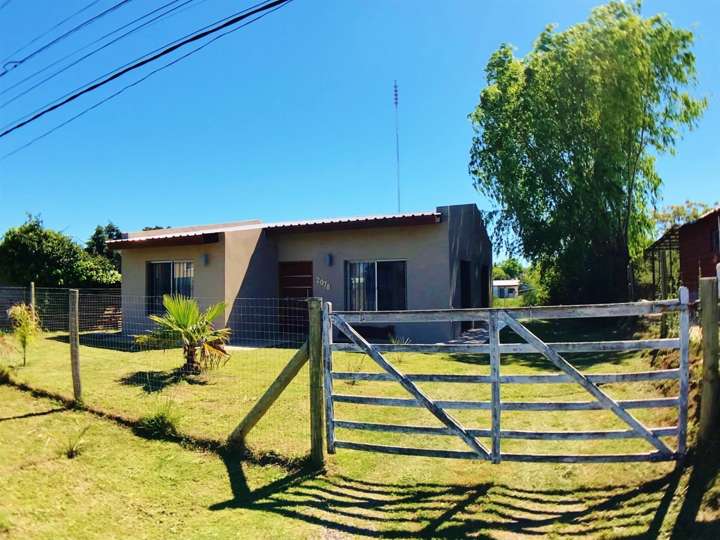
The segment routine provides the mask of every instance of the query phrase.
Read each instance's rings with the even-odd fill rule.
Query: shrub
[[[181,419],[181,415],[172,401],[169,400],[156,404],[153,411],[141,417],[135,428],[136,433],[145,437],[155,439],[160,439],[177,438],[179,434],[178,426]]]
[[[23,354],[23,366],[26,365],[27,350],[37,336],[41,333],[41,329],[39,319],[34,309],[30,306],[24,303],[20,303],[12,306],[7,312],[12,324],[12,331],[14,336],[20,344]]]

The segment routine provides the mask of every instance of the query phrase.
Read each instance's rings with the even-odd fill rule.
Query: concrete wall
[[[182,246],[150,247],[122,250],[122,283],[121,287],[122,301],[123,331],[134,334],[145,331],[150,325],[145,311],[146,281],[146,263],[154,261],[192,261],[194,274],[193,281],[193,293],[203,308],[211,304],[225,299],[225,243],[222,235],[219,242],[207,244]],[[208,265],[204,261],[204,255],[208,255]]]
[[[449,288],[450,278],[448,259],[448,221],[437,224],[306,233],[274,232],[269,236],[276,242],[279,261],[312,261],[314,281],[312,293],[332,302],[335,310],[345,310],[344,271],[344,261],[395,259],[406,260],[408,309],[449,308],[450,292]],[[411,324],[396,326],[397,333],[417,343],[441,341],[450,338],[452,330],[449,324]],[[332,254],[333,264],[328,266],[327,255]]]

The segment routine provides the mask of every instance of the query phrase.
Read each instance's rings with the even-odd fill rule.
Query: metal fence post
[[[36,313],[36,299],[35,284],[34,282],[30,282],[30,306],[33,313]]]
[[[698,434],[698,444],[703,445],[714,436],[718,415],[718,400],[720,389],[720,378],[718,372],[718,356],[719,352],[718,333],[719,316],[720,312],[718,305],[718,278],[701,278],[699,291],[700,295],[701,321],[703,340],[703,367],[700,418]]]
[[[314,467],[320,468],[324,467],[324,443],[323,439],[324,423],[323,384],[323,364],[322,351],[323,347],[322,328],[322,298],[308,298],[309,320],[309,330],[308,343],[309,365],[310,403],[311,453],[311,462]]]
[[[78,403],[82,403],[82,392],[80,371],[79,358],[79,291],[76,289],[69,289],[69,309],[68,313],[71,368],[74,400]]]

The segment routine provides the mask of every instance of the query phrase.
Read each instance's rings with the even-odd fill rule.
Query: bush
[[[181,419],[181,415],[172,401],[168,400],[156,405],[153,411],[148,414],[141,417],[135,428],[135,432],[140,435],[148,438],[157,439],[168,439],[177,438],[179,434],[178,426]]]
[[[34,309],[26,304],[23,303],[12,306],[7,312],[12,324],[12,331],[15,338],[19,343],[22,349],[23,355],[23,366],[26,365],[27,350],[34,340],[41,332],[40,321]]]

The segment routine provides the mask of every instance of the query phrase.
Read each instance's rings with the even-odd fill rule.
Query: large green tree
[[[119,253],[115,252],[107,246],[107,240],[117,240],[122,238],[122,233],[118,227],[110,221],[106,226],[97,225],[90,238],[86,243],[85,250],[92,255],[97,255],[105,257],[112,263],[116,270],[120,270],[121,259]]]
[[[90,254],[85,251],[67,235],[44,227],[40,218],[29,216],[26,222],[20,226],[7,230],[0,242],[0,282],[23,285],[33,281],[39,286],[56,287],[86,287],[119,285],[120,275],[109,260],[104,257]]]
[[[479,104],[470,117],[476,133],[471,148],[469,169],[477,188],[496,205],[493,213],[495,238],[511,253],[519,253],[538,264],[553,301],[594,301],[623,299],[632,294],[632,263],[653,233],[652,209],[662,183],[654,167],[655,154],[672,153],[683,128],[694,127],[707,103],[688,94],[687,88],[696,82],[692,32],[674,27],[662,14],[646,18],[640,14],[640,4],[613,2],[593,10],[588,20],[559,33],[551,25],[542,32],[525,58],[517,58],[509,45],[502,45],[491,57],[486,68],[487,86],[481,93]]]

